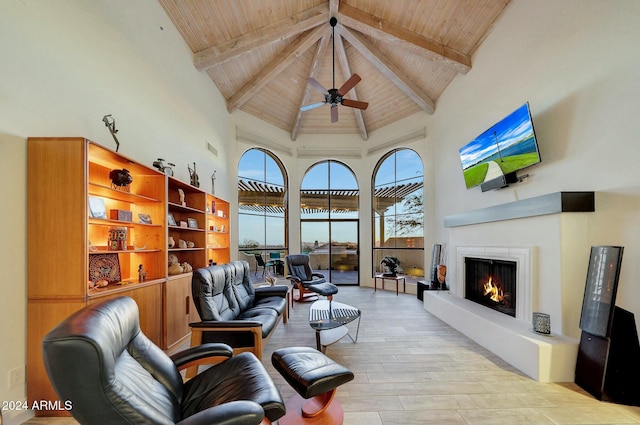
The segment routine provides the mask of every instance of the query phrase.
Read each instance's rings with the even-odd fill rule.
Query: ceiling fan
[[[332,39],[333,57],[332,61],[333,71],[333,88],[328,90],[321,85],[318,81],[311,77],[307,79],[307,83],[312,87],[321,92],[326,97],[324,101],[307,105],[300,108],[301,111],[307,111],[321,106],[327,104],[331,104],[331,123],[338,122],[338,105],[342,105],[363,110],[367,109],[369,103],[343,98],[361,79],[360,75],[354,74],[338,89],[335,88],[335,28],[337,21],[336,17],[331,17],[329,22],[332,28]]]

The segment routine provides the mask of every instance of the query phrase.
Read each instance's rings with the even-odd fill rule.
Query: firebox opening
[[[516,262],[510,261],[465,257],[465,298],[515,318],[516,314]]]

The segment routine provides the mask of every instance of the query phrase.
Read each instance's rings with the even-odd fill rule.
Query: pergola
[[[240,179],[238,183],[238,197],[240,210],[278,215],[283,215],[285,211],[285,204],[286,193],[284,187],[250,180]],[[329,212],[336,214],[358,211],[359,207],[358,200],[360,192],[358,189],[339,189],[331,190],[301,190],[301,210],[303,214],[325,213]],[[423,182],[411,182],[401,184],[378,187],[374,189],[374,211],[380,215],[381,226],[383,226],[385,212],[390,207],[423,187]],[[327,200],[330,196],[331,201],[330,206]]]
[[[280,216],[284,216],[285,212],[287,195],[284,187],[250,180],[239,179],[238,188],[239,211],[244,212]],[[332,190],[315,189],[313,190],[300,190],[301,214],[306,215],[325,213],[344,214],[359,211],[359,190],[338,189]],[[375,188],[373,192],[374,200],[374,211],[378,216],[378,227],[381,235],[385,235],[385,215],[389,208],[406,198],[413,193],[423,188],[423,182],[408,182],[410,183],[392,184]],[[415,259],[410,262],[415,263],[422,270],[420,259]],[[397,241],[397,237],[391,237],[387,241]],[[329,205],[329,195],[331,200]]]

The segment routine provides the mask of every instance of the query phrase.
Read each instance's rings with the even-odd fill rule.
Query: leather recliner
[[[326,281],[326,278],[320,273],[314,272],[310,265],[310,259],[308,255],[304,254],[292,254],[285,257],[289,273],[286,277],[298,291],[298,297],[293,299],[300,301],[309,301],[317,298],[317,294],[329,297],[338,292],[337,287],[331,283]]]
[[[203,424],[236,425],[258,425],[265,417],[273,422],[285,414],[284,403],[277,388],[260,361],[252,353],[244,353],[234,356],[231,348],[224,344],[206,344],[183,351],[170,357],[148,339],[140,329],[137,303],[130,297],[119,297],[88,306],[67,318],[45,336],[42,345],[45,367],[55,390],[61,399],[72,403],[71,415],[83,425],[158,424],[198,425]],[[207,369],[184,384],[179,370],[209,356],[224,356],[226,360]]]

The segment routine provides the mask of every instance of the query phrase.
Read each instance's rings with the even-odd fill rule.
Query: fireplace
[[[455,259],[447,270],[449,291],[424,291],[424,305],[425,309],[523,372],[527,375],[541,382],[572,382],[575,378],[575,371],[579,340],[557,333],[550,338],[533,332],[531,321],[533,311],[546,311],[551,313],[555,310],[545,307],[551,300],[539,299],[538,256],[537,248],[533,246],[466,246],[458,245],[453,248]],[[515,317],[488,308],[465,298],[466,264],[466,257],[488,260],[499,260],[516,263],[516,288]],[[557,283],[545,281],[545,285],[557,285]]]
[[[465,257],[465,298],[472,301],[510,316],[516,317],[517,285],[517,263],[513,261],[483,258]]]

